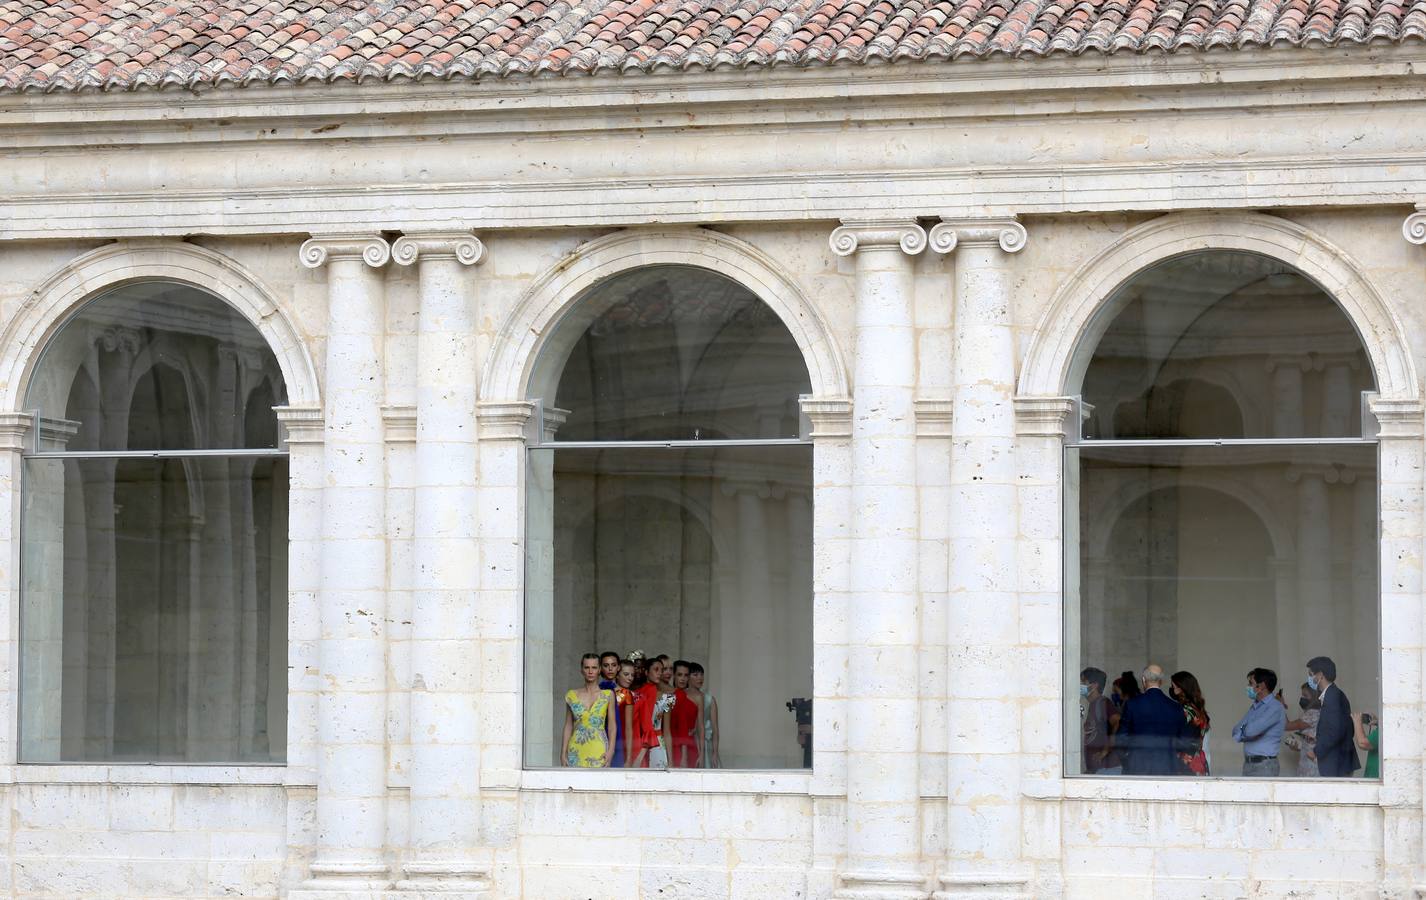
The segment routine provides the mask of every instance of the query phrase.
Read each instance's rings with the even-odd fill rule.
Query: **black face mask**
[[[1305,697],[1299,699],[1299,704],[1302,710],[1306,710],[1310,708],[1312,701]]]

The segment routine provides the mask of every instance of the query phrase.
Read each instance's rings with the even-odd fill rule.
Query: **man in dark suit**
[[[1184,773],[1177,751],[1193,740],[1195,735],[1185,716],[1183,707],[1163,692],[1164,674],[1158,665],[1149,665],[1143,672],[1141,678],[1143,693],[1128,702],[1123,713],[1115,743],[1123,758],[1123,770],[1125,775],[1170,776]]]
[[[1321,713],[1317,728],[1315,747],[1312,753],[1317,762],[1320,775],[1326,777],[1351,777],[1361,766],[1354,741],[1354,727],[1349,699],[1335,684],[1336,672],[1335,664],[1329,657],[1319,656],[1307,661],[1308,678],[1320,691]]]

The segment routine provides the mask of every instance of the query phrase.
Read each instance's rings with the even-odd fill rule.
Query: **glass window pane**
[[[1317,285],[1287,265],[1253,253],[1208,251],[1174,258],[1142,271],[1121,288],[1106,308],[1117,311],[1098,344],[1083,381],[1083,396],[1091,411],[1083,433],[1089,438],[1161,438],[1351,437],[1361,435],[1361,392],[1373,390],[1373,376],[1359,337],[1334,300]]]
[[[553,339],[540,366],[559,372],[553,407],[567,418],[552,435],[556,441],[677,439],[796,438],[799,431],[798,396],[811,390],[801,351],[777,315],[746,288],[712,271],[686,266],[656,266],[637,269],[612,277],[595,288],[560,326],[567,340]],[[549,393],[536,393],[546,401],[547,425],[551,424]]]
[[[1262,445],[1074,447],[1067,450],[1068,483],[1077,484],[1077,496],[1067,496],[1067,577],[1076,580],[1068,594],[1066,657],[1071,698],[1083,680],[1091,696],[1070,702],[1067,772],[1077,774],[1118,766],[1135,738],[1100,724],[1123,705],[1098,703],[1095,677],[1081,678],[1084,669],[1106,673],[1105,695],[1128,696],[1137,685],[1114,686],[1122,672],[1135,680],[1149,663],[1171,675],[1184,670],[1196,678],[1209,724],[1202,762],[1212,775],[1243,775],[1245,744],[1234,741],[1233,727],[1249,709],[1247,672],[1260,667],[1274,671],[1288,722],[1314,726],[1318,713],[1302,690],[1309,658],[1326,655],[1336,663],[1338,687],[1349,697],[1353,711],[1380,711],[1376,446],[1372,444]],[[1252,755],[1277,755],[1282,777],[1315,774],[1305,752],[1311,742],[1291,733]],[[1143,772],[1131,765],[1126,774],[1186,774],[1188,770]]]
[[[37,411],[46,422],[43,450],[167,450],[277,447],[278,433],[272,407],[285,401],[285,387],[275,358],[257,330],[226,303],[196,288],[165,282],[143,282],[110,291],[88,304],[63,326],[46,347],[27,391],[26,408]]]
[[[24,465],[20,676],[20,759],[25,762],[274,762],[285,758],[287,665],[287,459],[191,457],[155,459],[27,459]]]
[[[567,691],[581,685],[581,655],[611,650],[626,658],[634,650],[699,663],[705,670],[704,697],[715,697],[718,717],[717,764],[724,768],[797,768],[810,764],[810,739],[788,702],[812,697],[811,445],[774,446],[679,449],[533,450],[529,452],[525,653],[525,756],[527,766],[556,766],[562,750]],[[671,739],[701,754],[701,766],[711,757],[707,721],[701,748],[696,741],[695,712],[682,698],[670,714]]]

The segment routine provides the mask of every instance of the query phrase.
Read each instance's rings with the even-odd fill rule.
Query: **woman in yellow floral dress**
[[[615,748],[615,719],[610,713],[614,692],[597,687],[600,675],[598,654],[585,653],[580,662],[584,683],[581,688],[569,690],[566,694],[566,714],[563,734],[562,753],[563,765],[570,767],[608,767]]]

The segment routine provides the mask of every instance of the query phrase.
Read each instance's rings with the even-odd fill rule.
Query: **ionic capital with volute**
[[[330,261],[359,260],[370,266],[378,268],[383,266],[391,259],[391,248],[387,241],[378,235],[366,234],[343,233],[326,235],[315,235],[300,246],[299,257],[302,265],[313,269],[320,268]]]
[[[929,239],[932,250],[939,253],[949,253],[961,246],[975,246],[998,245],[1005,253],[1016,253],[1024,247],[1028,238],[1027,229],[1014,217],[1001,218],[945,218],[931,229]]]
[[[1418,205],[1417,210],[1406,217],[1403,223],[1402,230],[1403,235],[1408,242],[1417,245],[1426,245],[1426,205]]]
[[[847,219],[831,233],[829,243],[832,250],[838,256],[850,256],[861,250],[898,248],[908,255],[917,255],[926,248],[927,238],[925,230],[911,218],[899,219]]]
[[[397,264],[407,266],[415,264],[418,259],[431,260],[454,260],[464,265],[476,265],[484,259],[485,247],[478,237],[468,232],[430,232],[404,235],[396,240],[392,247],[392,257]]]

